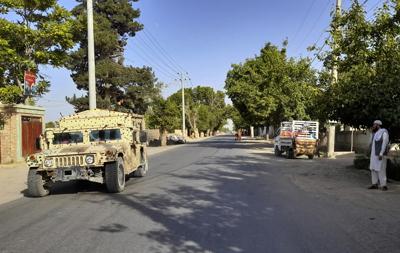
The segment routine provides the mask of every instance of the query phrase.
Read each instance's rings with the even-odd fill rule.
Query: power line
[[[173,79],[180,73],[178,72],[183,72],[188,75],[187,71],[181,67],[173,57],[165,50],[161,44],[153,34],[146,27],[141,34],[140,32],[137,37],[140,42],[141,46],[137,44],[135,46],[138,50],[135,50],[131,47],[130,47],[133,51],[137,52],[139,57],[144,60],[152,66],[157,66],[158,70],[165,76],[167,76]],[[140,51],[140,55],[138,51]]]
[[[305,24],[306,20],[307,20],[310,13],[316,1],[317,0],[313,0],[311,4],[307,10],[306,14],[302,20],[301,24],[298,28],[296,32],[294,38],[293,36],[293,41],[297,41],[296,40],[299,33],[302,29]]]
[[[170,74],[171,73],[166,72],[158,67],[153,65],[149,60],[141,55],[142,54],[137,53],[137,56],[140,58],[150,67],[156,72],[157,72],[162,75],[168,79],[171,79],[176,78]],[[126,61],[130,62],[131,64],[135,65],[135,62],[134,62],[128,58],[126,58]]]
[[[324,43],[320,48],[317,53],[316,53],[314,57],[310,63],[311,64],[315,61],[326,45],[328,45],[327,41],[330,39],[330,34],[329,36],[325,38]]]
[[[148,64],[153,67],[157,67],[159,71],[160,72],[165,73],[163,74],[172,78],[176,78],[175,74],[177,74],[173,71],[171,72],[170,70],[166,68],[162,65],[155,61],[154,60],[146,51],[137,44],[136,47],[137,50],[136,50],[131,46],[128,43],[128,47],[132,50],[137,53],[138,56]]]
[[[165,61],[157,51],[142,38],[140,37],[142,36],[137,36],[137,38],[141,43],[143,45],[151,52],[152,52],[156,59],[157,58],[161,64],[175,73],[180,71],[179,70],[175,68],[169,63]]]
[[[376,2],[378,3],[375,3],[368,11],[367,9],[367,13],[368,13],[374,9],[376,9],[376,7],[380,4],[384,2],[379,0]]]
[[[143,33],[153,44],[170,63],[174,66],[181,71],[186,72],[188,72],[183,68],[182,68],[172,56],[163,48],[161,44],[156,38],[150,31],[151,30],[144,30],[144,33]]]
[[[178,75],[183,74],[181,73],[186,73],[187,79],[191,81],[191,79],[188,72],[168,53],[157,39],[151,32],[148,28],[147,30],[143,30],[143,33],[145,37],[158,51],[172,66],[178,70],[179,71],[176,71]]]
[[[313,58],[310,63],[311,64],[315,61],[325,47],[326,46],[328,45],[327,41],[331,38],[331,35],[329,35],[329,36],[325,38],[324,43],[319,49],[318,51]],[[320,35],[317,40],[314,44],[315,47],[320,41],[323,35],[330,26],[330,25],[324,29]],[[372,10],[377,8],[378,5],[382,3],[383,2],[379,0],[378,2],[373,5],[370,9],[365,12],[368,13]],[[363,7],[367,4],[369,0],[364,0],[362,4],[360,5]]]
[[[314,30],[316,26],[316,25],[325,13],[328,8],[329,8],[330,4],[331,1],[329,0],[326,5],[324,9],[320,14],[317,19],[314,23],[312,27],[309,31],[305,37],[302,41],[302,42],[298,44],[298,46],[295,51],[296,53],[304,43]],[[318,40],[318,42],[321,36],[322,38],[322,35],[321,35]]]
[[[379,3],[380,4],[383,4],[383,1],[381,1],[377,0],[379,1],[373,5],[370,9],[366,11],[366,15],[372,11],[374,11],[374,13],[372,13],[369,17],[365,18],[369,21],[371,21],[375,14],[375,12],[378,8]]]

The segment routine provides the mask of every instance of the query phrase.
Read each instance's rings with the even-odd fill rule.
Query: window
[[[80,143],[84,142],[83,141],[83,134],[80,132],[65,132],[63,133],[55,133],[54,136],[53,143],[54,145],[61,144]]]
[[[99,130],[91,131],[90,134],[90,142],[103,141],[121,140],[121,134],[120,129],[109,129],[107,130]]]

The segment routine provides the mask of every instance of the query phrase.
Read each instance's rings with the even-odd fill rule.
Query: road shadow
[[[168,173],[158,181],[153,180],[147,187],[159,187],[159,192],[148,193],[144,190],[140,191],[133,189],[120,194],[106,195],[96,202],[100,205],[106,201],[112,201],[136,211],[145,217],[158,224],[163,228],[153,229],[146,232],[141,232],[140,235],[156,243],[150,252],[164,252],[166,248],[171,252],[267,252],[276,252],[285,248],[289,252],[304,248],[307,241],[293,229],[276,231],[276,227],[282,226],[286,227],[291,219],[285,220],[273,214],[277,212],[284,212],[278,201],[271,201],[271,199],[280,199],[285,192],[278,192],[272,195],[268,191],[269,187],[278,188],[271,175],[271,169],[279,173],[279,170],[268,167],[272,162],[270,157],[257,157],[242,155],[230,155],[216,159],[207,158],[192,165],[190,170],[181,170]],[[272,241],[281,239],[296,244],[296,248],[291,248],[290,243],[286,246]],[[165,177],[174,178],[174,186],[162,184]],[[209,144],[218,146],[218,142],[210,142]],[[232,144],[226,143],[221,143],[222,146]],[[267,185],[265,179],[272,184]]]
[[[105,225],[98,227],[100,228],[95,229],[91,229],[91,230],[100,232],[113,233],[119,233],[124,232],[129,229],[128,228],[128,227],[124,225],[116,223],[112,223],[114,224]]]
[[[194,147],[200,147],[226,149],[256,149],[273,148],[273,144],[265,142],[253,140],[250,140],[236,141],[233,136],[219,136],[208,140],[196,142],[187,143],[186,145]]]
[[[52,185],[50,189],[50,194],[53,195],[73,194],[85,192],[98,192],[105,193],[107,192],[105,186],[99,183],[96,183],[88,181],[80,180],[75,180],[77,181],[63,182],[57,182]]]

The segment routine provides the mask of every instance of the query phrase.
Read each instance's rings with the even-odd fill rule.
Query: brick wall
[[[0,136],[1,144],[0,150],[1,148],[1,163],[11,163],[17,160],[16,154],[17,138],[17,117],[15,114],[11,114],[13,115],[7,117],[6,120],[3,130],[0,130]]]
[[[23,116],[39,117],[42,121],[44,130],[44,114],[45,112],[43,108],[39,107],[24,105],[6,105],[0,104],[0,112],[7,114],[5,122],[4,129],[0,131],[0,163],[11,163],[25,160],[22,156],[22,150],[21,123],[22,125],[21,118]]]

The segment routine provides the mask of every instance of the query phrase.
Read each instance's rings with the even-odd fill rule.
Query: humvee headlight
[[[93,164],[94,162],[94,156],[93,155],[90,155],[86,156],[85,160],[87,164]]]
[[[50,167],[53,166],[53,159],[51,158],[47,158],[46,160],[45,158],[44,164],[46,167]]]

